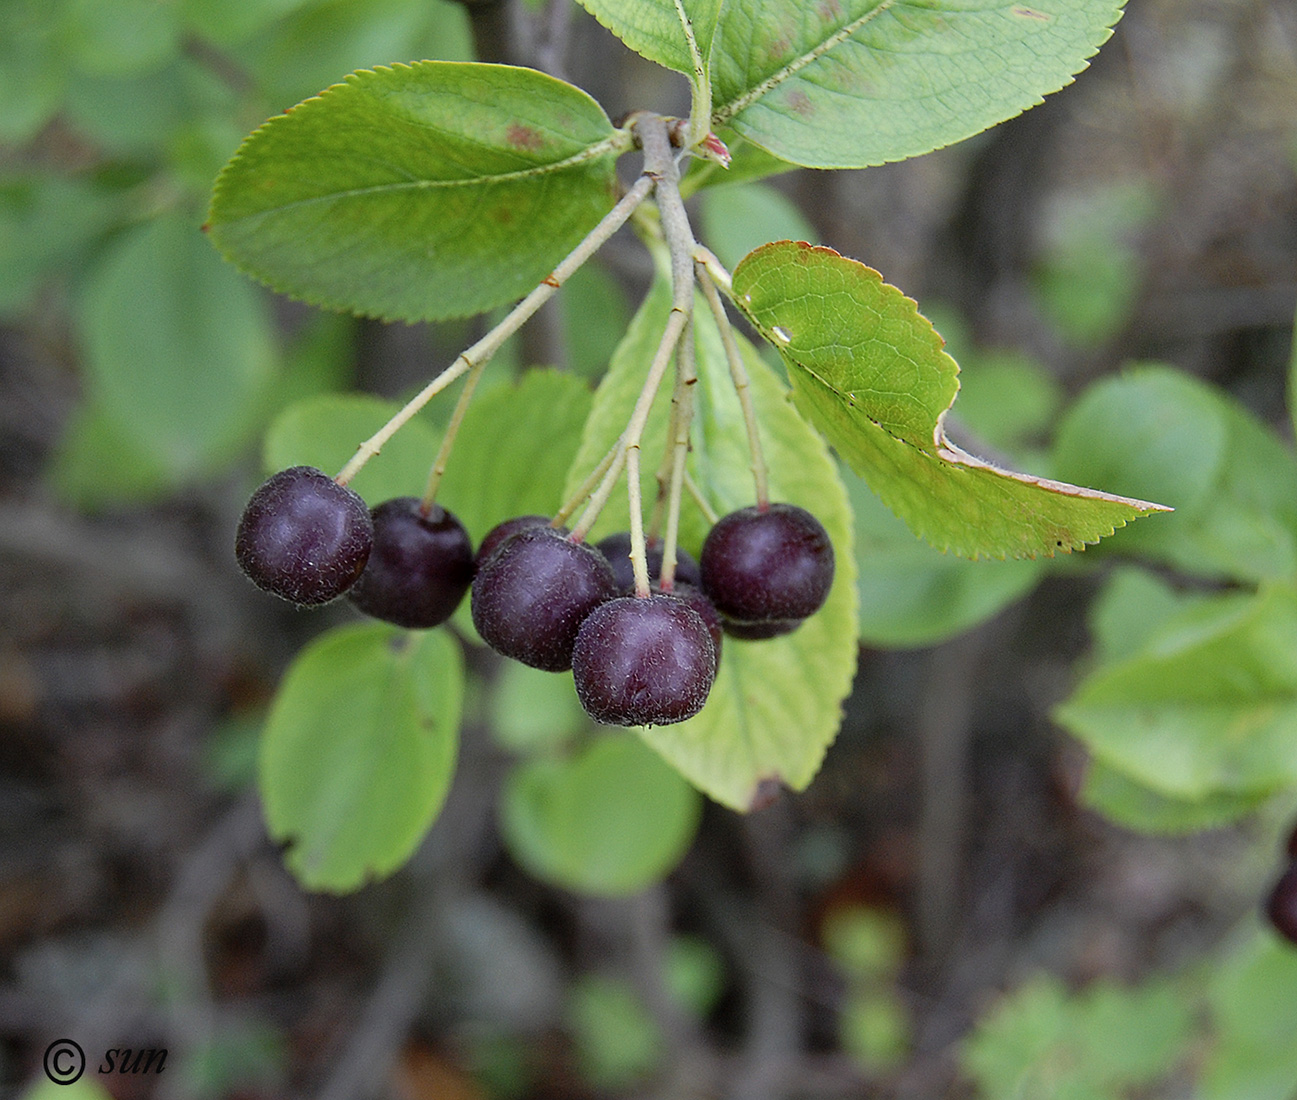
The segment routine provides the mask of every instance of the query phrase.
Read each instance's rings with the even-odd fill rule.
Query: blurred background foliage
[[[0,726],[0,1083],[36,1084],[46,1043],[64,1034],[93,1049],[166,1046],[173,1058],[158,1079],[87,1079],[59,1096],[527,1098],[606,1096],[1292,1099],[1297,1093],[1297,956],[1256,917],[1297,806],[1293,580],[1297,572],[1297,485],[1290,400],[1297,279],[1297,14],[1288,0],[1136,0],[1088,71],[1041,107],[956,147],[863,172],[798,172],[727,184],[710,175],[691,202],[699,232],[728,265],[766,239],[805,238],[867,262],[921,303],[963,369],[951,430],[973,451],[1027,470],[1176,505],[1176,515],[1137,523],[1079,559],[971,564],[926,549],[854,479],[863,641],[860,675],[838,740],[811,790],[743,818],[703,803],[640,744],[591,731],[562,680],[499,664],[472,645],[461,762],[445,813],[405,871],[346,899],[303,893],[268,844],[250,782],[265,705],[292,653],[347,609],[303,615],[260,598],[237,574],[228,550],[235,515],[278,447],[372,419],[452,359],[484,322],[392,327],[315,312],[267,294],[220,261],[200,232],[212,179],[247,131],[359,67],[424,58],[504,60],[542,67],[591,91],[614,118],[634,107],[683,110],[684,81],[628,53],[568,0],[2,0],[0,27]],[[620,236],[509,346],[483,390],[538,364],[597,380],[650,276],[643,250]],[[435,406],[386,453],[383,476],[420,478],[447,408]],[[1265,747],[1221,736],[1224,729],[1266,730]]]

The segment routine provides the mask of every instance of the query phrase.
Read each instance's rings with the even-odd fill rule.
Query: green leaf
[[[968,557],[1027,558],[1079,550],[1139,516],[1166,510],[1163,506],[1000,469],[961,450],[947,439],[941,422],[958,391],[958,366],[942,349],[942,340],[912,302],[868,267],[828,249],[789,241],[769,244],[748,255],[733,274],[735,300],[764,337],[776,347],[788,368],[797,407],[823,432],[845,460],[914,531],[938,548]]]
[[[1071,408],[1060,425],[1053,450],[1054,471],[1060,476],[1100,482],[1119,492],[1167,501],[1177,509],[1174,515],[1118,533],[1107,549],[1142,554],[1196,573],[1253,581],[1297,575],[1297,459],[1272,433],[1232,399],[1174,368],[1145,364],[1094,384]]]
[[[1123,988],[1106,981],[1096,982],[1081,993],[1069,996],[1055,977],[1041,975],[1017,989],[982,1019],[964,1044],[964,1064],[988,1100],[1033,1100],[1037,1097],[1114,1097],[1153,1083],[1175,1069],[1193,1035],[1191,1007],[1174,983],[1153,980],[1136,987]]]
[[[226,266],[207,248],[196,226],[172,214],[136,228],[120,237],[89,277],[80,309],[79,321],[91,398],[138,446],[180,476],[192,475],[241,448],[257,425],[263,396],[278,370],[278,355],[267,299]]]
[[[851,513],[844,488],[823,442],[788,403],[786,388],[749,342],[739,337],[770,471],[771,498],[798,504],[815,514],[827,529],[836,551],[836,577],[826,605],[791,635],[756,643],[726,639],[716,681],[702,713],[684,723],[642,729],[642,736],[693,783],[718,802],[740,810],[752,806],[764,782],[782,782],[800,791],[810,783],[839,727],[841,702],[850,688],[857,652],[856,604]],[[699,379],[689,470],[719,515],[752,503],[754,491],[742,414],[734,392],[718,329],[702,301],[696,307],[696,343]],[[671,295],[664,279],[656,280],[600,385],[567,486],[573,490],[620,434],[668,316]],[[699,550],[708,526],[696,506],[686,498],[681,515],[681,545],[692,552]],[[665,435],[671,386],[665,386],[654,406],[644,437],[648,457]],[[593,538],[628,527],[620,485],[592,534]],[[655,497],[656,457],[642,464],[642,488],[649,502]]]
[[[1004,0],[838,0],[809,4],[796,0],[732,0],[723,7],[712,54],[714,101],[713,127],[726,124],[779,157],[808,167],[855,168],[902,159],[959,141],[1022,112],[1071,81],[1109,35],[1121,12],[1118,0],[1043,0],[1029,4]]]
[[[605,266],[596,259],[583,265],[566,281],[558,298],[558,305],[563,326],[564,348],[572,371],[582,378],[596,380],[605,372],[612,354],[629,324],[631,313],[630,305],[620,282]]]
[[[1297,783],[1297,590],[1274,586],[1254,596],[1231,594],[1195,602],[1163,624],[1133,657],[1097,668],[1055,712],[1056,719],[1085,743],[1097,759],[1150,790],[1183,801],[1201,801],[1220,793],[1256,797]]]
[[[366,394],[327,394],[301,400],[286,408],[272,423],[264,439],[263,460],[266,470],[275,471],[295,465],[311,465],[333,475],[351,458],[360,443],[375,433],[401,406]],[[406,424],[354,478],[350,486],[372,506],[395,496],[422,496],[439,443],[439,434],[417,417]]]
[[[266,102],[278,109],[298,102],[336,81],[338,74],[373,68],[397,59],[427,58],[448,61],[469,61],[474,59],[466,6],[451,0],[317,0],[296,4],[294,10],[271,26],[230,47],[231,58],[254,78]],[[232,19],[229,0],[196,0],[203,4],[219,5],[219,17]]]
[[[731,186],[710,188],[703,193],[701,200],[701,225],[704,240],[726,267],[733,267],[750,251],[770,241],[784,239],[818,241],[818,235],[795,204],[782,193],[769,185],[756,182]]]
[[[1203,1100],[1291,1100],[1297,1065],[1297,951],[1267,931],[1251,938],[1215,972],[1208,988],[1208,1001],[1213,1015],[1215,1042],[1207,1047],[1199,1094]]]
[[[582,1076],[593,1087],[603,1092],[623,1092],[650,1074],[660,1062],[665,1052],[664,1041],[656,1021],[633,986],[626,979],[598,974],[585,974],[577,977],[570,986],[565,1014],[575,1049],[575,1060]]]
[[[1043,560],[972,561],[943,553],[918,540],[912,531],[871,492],[863,480],[850,474],[846,479],[854,518],[861,641],[886,648],[927,646],[955,636],[983,622],[1030,591],[1046,569]]]
[[[535,71],[500,65],[427,61],[357,73],[267,123],[249,137],[218,178],[209,215],[211,240],[239,268],[283,292],[319,305],[381,317],[413,321],[468,315],[520,298],[541,281],[614,204],[614,160],[629,139],[613,127],[596,101],[569,84]]]
[[[445,631],[404,632],[383,624],[365,623],[334,629],[314,641],[298,655],[284,677],[267,720],[261,752],[259,782],[269,830],[277,842],[289,844],[285,860],[296,877],[309,889],[347,892],[393,872],[409,858],[443,804],[456,760],[463,685],[462,659],[457,645]]]
[[[692,78],[697,67],[706,70],[722,0],[579,0],[580,4],[631,49],[649,59]]]
[[[73,409],[45,475],[62,500],[81,511],[92,513],[124,504],[155,501],[174,490],[178,479],[164,462],[138,443],[133,434],[91,400]]]
[[[498,675],[493,681],[489,698],[490,731],[500,745],[515,752],[524,753],[557,746],[588,728],[589,722],[575,693],[572,675],[568,673],[557,674],[533,668],[516,661],[502,662]]]
[[[567,757],[530,760],[517,766],[506,781],[500,809],[502,836],[511,854],[535,876],[574,891],[610,896],[631,894],[651,885],[675,867],[691,842],[700,818],[701,800],[685,781],[633,735],[619,734],[599,737]]]
[[[1081,803],[1127,829],[1154,834],[1181,835],[1228,825],[1254,812],[1268,798],[1268,793],[1214,791],[1197,798],[1179,798],[1154,790],[1097,759],[1089,761],[1079,796]]]
[[[517,383],[501,385],[475,398],[464,417],[437,499],[454,511],[476,542],[499,522],[513,516],[528,514],[554,514],[562,504],[563,479],[576,453],[582,428],[592,403],[591,390],[578,378],[552,370],[528,370]]]

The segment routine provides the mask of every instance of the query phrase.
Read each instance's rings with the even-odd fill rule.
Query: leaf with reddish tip
[[[1171,510],[1161,505],[1002,469],[961,450],[947,438],[942,422],[958,391],[958,365],[943,351],[943,341],[910,298],[883,281],[879,273],[830,249],[787,241],[762,246],[745,257],[733,274],[733,293],[741,309],[780,354],[788,368],[796,404],[885,503],[932,546],[968,557],[1029,558],[1082,549],[1138,517]]]

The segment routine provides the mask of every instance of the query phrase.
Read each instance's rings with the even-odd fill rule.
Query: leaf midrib
[[[325,194],[290,201],[226,219],[213,219],[213,225],[231,225],[322,203],[331,203],[407,191],[493,186],[565,171],[606,155],[622,151],[629,144],[629,138],[620,131],[560,161],[505,173],[461,179],[441,180],[419,179],[330,192]]]
[[[891,9],[900,0],[883,0],[876,7],[848,23],[815,47],[790,61],[777,71],[731,102],[718,108],[713,112],[712,121],[713,129],[723,125],[838,45],[852,37],[859,30],[878,16]]]

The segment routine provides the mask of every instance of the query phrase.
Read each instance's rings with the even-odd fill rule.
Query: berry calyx
[[[1292,943],[1297,944],[1297,860],[1295,860],[1277,882],[1268,896],[1265,907],[1266,916],[1273,928],[1284,938]]]
[[[613,726],[662,725],[680,722],[700,712],[715,679],[716,659],[711,637],[701,617],[681,599],[667,592],[644,597],[620,596],[601,605],[588,616],[578,632],[572,662],[577,695],[585,711],[596,721]]]
[[[503,520],[491,529],[483,538],[477,550],[476,561],[479,566],[491,557],[498,548],[512,535],[529,527],[544,526],[549,523],[549,517],[529,514]],[[562,533],[566,534],[566,528]]]
[[[243,572],[261,589],[299,605],[318,605],[331,601],[351,587],[364,569],[372,548],[373,528],[369,510],[360,496],[315,467],[295,466],[273,474],[252,494],[240,518],[235,539],[235,556]]]
[[[420,499],[413,497],[399,497],[384,502],[372,509],[373,547],[364,570],[346,596],[362,613],[403,627],[419,629],[433,628],[450,618],[468,590],[474,574],[474,554],[467,531],[454,515],[434,503],[425,514]]]
[[[617,595],[612,569],[604,557],[586,544],[573,542],[563,533],[548,526],[533,526],[514,533],[481,565],[472,586],[471,605],[474,625],[485,642],[499,653],[541,670],[562,671],[571,667],[573,645],[582,622],[597,606]]]
[[[712,528],[704,543],[700,559],[702,587],[724,619],[746,624],[805,619],[819,609],[827,598],[834,575],[834,552],[826,530],[812,514],[792,504],[776,503],[763,508],[753,505],[725,515]]]

